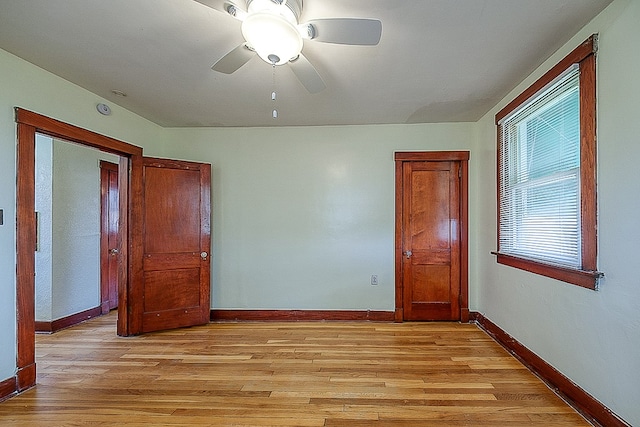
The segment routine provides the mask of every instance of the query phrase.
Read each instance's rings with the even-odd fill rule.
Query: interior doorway
[[[469,321],[468,300],[468,167],[469,151],[443,152],[399,152],[395,154],[396,167],[396,321],[411,320]]]
[[[117,174],[119,157],[93,148],[37,133],[36,142],[35,204],[37,227],[37,245],[35,255],[35,315],[37,332],[52,333],[104,313],[117,306],[117,256],[110,256],[111,263],[101,263],[103,256],[109,249],[102,249],[102,232],[112,231],[108,237],[113,249],[117,254],[118,196]],[[110,279],[112,300],[103,301],[100,282],[103,276]],[[104,171],[103,164],[108,166],[111,177],[110,185],[103,192],[101,180]],[[106,209],[102,210],[103,198],[107,203]],[[111,218],[103,220],[103,213]]]
[[[129,236],[128,230],[129,188],[131,166],[135,161],[142,162],[142,148],[37,114],[20,108],[16,108],[17,135],[16,196],[16,266],[17,350],[16,390],[21,391],[33,386],[36,379],[35,352],[35,285],[34,281],[36,238],[35,189],[35,141],[37,133],[61,139],[116,155],[120,157],[119,170],[124,172],[119,175],[119,228],[118,247],[121,259],[125,261],[119,263],[118,273],[121,285],[125,286],[128,282],[128,261],[127,252]],[[118,333],[125,336],[129,321],[125,303],[120,305],[118,316]]]
[[[14,389],[19,392],[36,384],[34,284],[36,238],[35,189],[35,134],[43,134],[119,156],[118,175],[118,226],[116,250],[113,254],[117,257],[118,291],[117,335],[128,336],[159,330],[208,323],[210,316],[210,208],[211,164],[145,157],[141,148],[21,109],[16,108],[16,118],[18,135],[17,148],[16,288],[17,326],[17,370]]]

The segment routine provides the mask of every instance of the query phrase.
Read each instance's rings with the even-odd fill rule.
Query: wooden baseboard
[[[386,321],[390,322],[394,321],[394,311],[373,311],[343,310],[222,310],[218,309],[210,311],[210,320],[215,321],[317,321]]]
[[[35,321],[35,331],[38,333],[53,333],[57,331],[77,324],[87,320],[102,315],[102,309],[100,306],[94,308],[49,322],[45,321]]]
[[[17,394],[17,382],[15,377],[12,377],[0,382],[0,402],[16,394]]]
[[[617,427],[632,427],[628,423],[615,414],[611,410],[553,367],[499,327],[479,312],[470,312],[470,320],[478,324],[481,328],[519,360],[530,370],[540,377],[547,385],[589,420],[597,425]]]
[[[102,302],[100,307],[102,316],[103,315],[108,314],[110,311],[110,305],[109,301],[105,301],[107,302]]]

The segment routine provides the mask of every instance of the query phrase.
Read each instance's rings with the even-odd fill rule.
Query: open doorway
[[[36,331],[50,333],[102,314],[117,306],[118,218],[118,156],[93,148],[37,133],[36,144],[35,202],[37,230],[37,243],[35,255],[35,309]],[[106,289],[102,289],[103,280]]]
[[[119,156],[119,201],[119,228],[118,247],[121,260],[118,271],[121,286],[117,327],[118,335],[128,335],[129,321],[127,310],[127,293],[123,288],[129,284],[129,264],[128,249],[131,238],[128,227],[130,204],[130,178],[133,163],[142,161],[142,148],[25,110],[16,107],[17,141],[16,254],[16,265],[17,349],[16,391],[21,391],[33,386],[36,381],[35,350],[35,259],[34,254],[36,247],[35,182],[35,169],[36,133],[72,142]]]
[[[36,233],[35,196],[35,140],[38,133],[93,148],[119,156],[118,174],[119,222],[117,243],[118,259],[118,304],[117,335],[124,336],[207,323],[210,317],[210,260],[211,240],[210,213],[211,165],[178,160],[143,157],[141,148],[16,107],[17,134],[16,260],[17,354],[15,390],[19,392],[36,384],[35,348],[35,265]]]

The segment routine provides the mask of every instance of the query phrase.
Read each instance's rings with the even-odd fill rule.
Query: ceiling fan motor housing
[[[261,10],[272,10],[274,6],[278,7],[284,5],[291,13],[294,19],[294,25],[297,25],[302,9],[302,0],[247,0],[247,9],[249,12]]]

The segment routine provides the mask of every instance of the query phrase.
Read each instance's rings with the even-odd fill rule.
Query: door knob
[[[206,251],[202,251],[204,252],[201,252],[200,257],[201,255],[202,260],[206,260],[208,256],[208,253]]]
[[[111,255],[117,255],[119,252],[119,250],[115,248],[111,249],[109,251],[110,256]]]
[[[409,259],[412,255],[412,251],[410,250],[408,250],[402,253],[407,257],[405,258]]]

